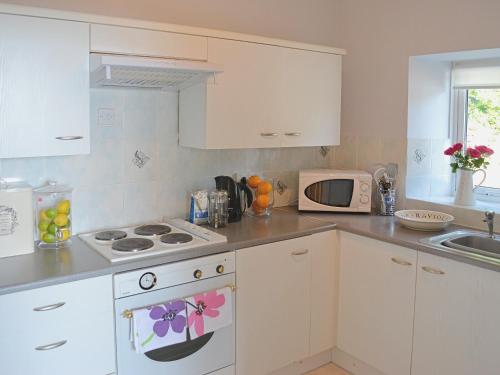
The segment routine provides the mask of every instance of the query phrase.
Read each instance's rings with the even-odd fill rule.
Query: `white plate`
[[[401,210],[394,213],[400,223],[404,226],[411,229],[425,231],[438,231],[443,229],[455,220],[454,216],[449,214],[435,211],[425,210]]]

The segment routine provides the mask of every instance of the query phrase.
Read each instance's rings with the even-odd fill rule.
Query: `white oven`
[[[135,351],[131,341],[131,322],[130,313],[137,309],[216,289],[221,289],[228,286],[235,287],[235,260],[233,252],[220,254],[116,274],[114,276],[116,333],[117,351],[117,375],[138,375],[143,374],[154,375],[167,374],[190,375],[234,375],[235,349],[234,294],[232,300],[232,324],[192,340],[149,351],[141,355]]]
[[[299,172],[299,210],[306,211],[352,212],[371,212],[371,175],[364,171],[348,170],[314,169],[316,170],[303,170]]]

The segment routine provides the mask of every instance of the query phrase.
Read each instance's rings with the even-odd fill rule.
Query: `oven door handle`
[[[134,314],[133,310],[127,309],[122,312],[122,317],[128,319],[132,319]],[[236,285],[232,284],[227,284],[229,285],[225,285],[224,288],[230,288],[233,293],[236,292],[237,288]],[[142,308],[138,308],[136,310],[140,309]]]

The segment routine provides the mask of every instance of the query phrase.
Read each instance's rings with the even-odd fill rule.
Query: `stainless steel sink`
[[[442,242],[442,245],[452,248],[461,250],[466,251],[477,252],[486,255],[494,256],[500,258],[500,240],[476,234],[477,235],[468,235],[462,236],[448,240]]]
[[[490,238],[486,233],[467,231],[457,231],[421,240],[420,242],[440,250],[450,253],[454,253],[463,256],[496,264],[500,264],[500,238]]]

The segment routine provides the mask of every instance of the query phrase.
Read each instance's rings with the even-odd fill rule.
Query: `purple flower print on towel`
[[[185,310],[185,302],[181,300],[177,300],[160,306],[154,306],[149,314],[150,318],[156,321],[153,327],[153,331],[160,337],[166,336],[170,327],[171,327],[174,332],[181,333],[186,326],[186,317],[178,314]]]

